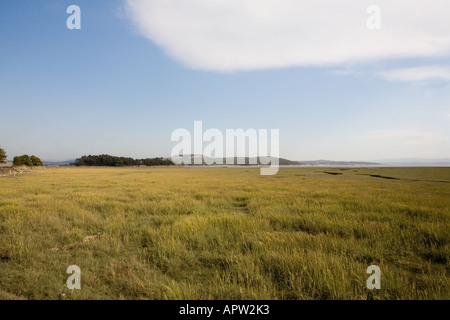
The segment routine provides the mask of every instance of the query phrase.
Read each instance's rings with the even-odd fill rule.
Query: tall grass
[[[355,168],[338,169],[310,168],[282,168],[276,176],[259,176],[259,168],[57,168],[45,170],[45,174],[0,178],[0,299],[57,299],[59,293],[68,293],[67,299],[449,299],[450,244],[450,168]],[[366,285],[366,268],[372,264],[379,265],[382,273],[380,290],[367,290]],[[81,267],[81,290],[68,290],[65,283],[68,276],[66,269],[70,264]],[[324,173],[331,171],[340,175]]]

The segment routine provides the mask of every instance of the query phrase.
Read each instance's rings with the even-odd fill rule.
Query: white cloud
[[[450,81],[450,67],[436,66],[423,66],[421,67],[396,69],[379,72],[376,74],[381,78],[389,81],[398,82],[424,82],[434,80],[446,81]]]
[[[332,74],[346,76],[357,76],[364,75],[364,72],[350,69],[337,69],[339,70],[335,70],[331,71]]]
[[[219,71],[231,71],[298,66],[324,66],[363,62],[377,59],[411,57],[426,57],[447,56],[450,52],[450,35],[448,21],[450,14],[450,1],[446,0],[378,0],[374,2],[381,8],[381,30],[368,30],[366,23],[369,16],[365,10],[375,1],[357,0],[338,1],[334,0],[134,0],[125,0],[131,18],[143,35],[163,48],[170,56],[192,68]]]

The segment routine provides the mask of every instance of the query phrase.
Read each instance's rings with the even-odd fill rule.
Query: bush
[[[13,165],[20,166],[20,165],[33,166],[43,166],[43,162],[37,157],[33,155],[30,158],[28,155],[24,155],[22,156],[18,156],[14,157],[13,161]]]
[[[30,158],[31,162],[33,166],[43,166],[43,163],[40,158],[37,157],[33,155]]]

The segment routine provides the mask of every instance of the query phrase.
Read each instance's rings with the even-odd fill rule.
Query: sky
[[[91,154],[107,154],[137,158],[169,156],[176,143],[171,141],[171,133],[180,127],[193,131],[194,121],[203,121],[203,129],[280,129],[280,156],[292,160],[315,160],[369,161],[400,158],[450,158],[450,5],[448,0],[421,1],[417,0],[345,0],[98,0],[2,0],[0,6],[0,147],[6,150],[9,159],[22,154],[34,154],[46,161],[61,161]],[[67,29],[67,19],[73,14],[65,12],[70,5],[78,5],[81,11],[81,29]]]

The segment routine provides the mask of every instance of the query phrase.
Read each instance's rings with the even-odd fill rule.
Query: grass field
[[[281,168],[276,176],[260,176],[257,168],[64,168],[45,169],[43,174],[0,178],[0,299],[58,299],[58,293],[67,293],[66,299],[450,299],[450,168]],[[367,267],[376,263],[381,269],[381,290],[366,289]],[[81,290],[67,290],[68,265],[78,265],[81,269]]]

